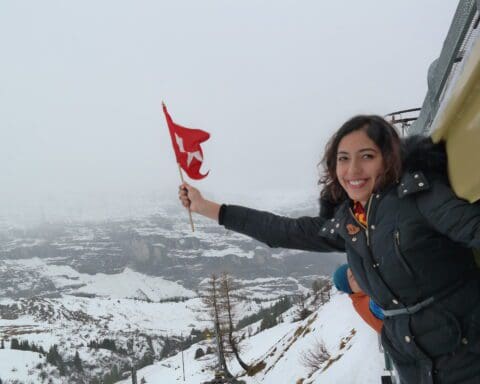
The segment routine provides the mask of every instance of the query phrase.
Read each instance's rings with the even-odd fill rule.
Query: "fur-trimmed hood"
[[[447,157],[444,142],[434,144],[430,136],[413,135],[402,140],[402,161],[403,172],[421,171],[427,175],[434,175],[443,177],[447,177]]]

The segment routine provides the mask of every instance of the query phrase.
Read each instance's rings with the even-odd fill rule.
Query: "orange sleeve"
[[[379,319],[370,311],[369,304],[370,297],[362,292],[354,293],[349,295],[349,296],[356,311],[366,323],[372,327],[376,332],[380,333],[383,325],[383,321]]]

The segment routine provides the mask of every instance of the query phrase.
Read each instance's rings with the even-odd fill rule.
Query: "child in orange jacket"
[[[348,266],[348,264],[344,264],[335,271],[333,275],[333,281],[336,288],[340,291],[348,294],[356,311],[366,323],[372,327],[376,331],[380,334],[383,324],[383,314],[381,308],[368,296],[362,291],[358,285],[352,272]]]

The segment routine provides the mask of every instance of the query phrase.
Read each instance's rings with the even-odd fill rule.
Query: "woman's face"
[[[341,139],[337,150],[336,171],[337,179],[351,200],[359,201],[364,207],[374,189],[378,178],[384,170],[383,161],[383,157],[380,149],[367,135],[363,130],[358,130],[348,134]]]

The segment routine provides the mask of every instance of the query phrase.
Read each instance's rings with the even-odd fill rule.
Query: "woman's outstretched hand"
[[[220,208],[219,204],[204,199],[202,195],[199,190],[193,187],[187,183],[182,183],[179,187],[178,195],[181,202],[184,207],[194,212],[210,218],[214,220],[218,220],[218,216]]]

